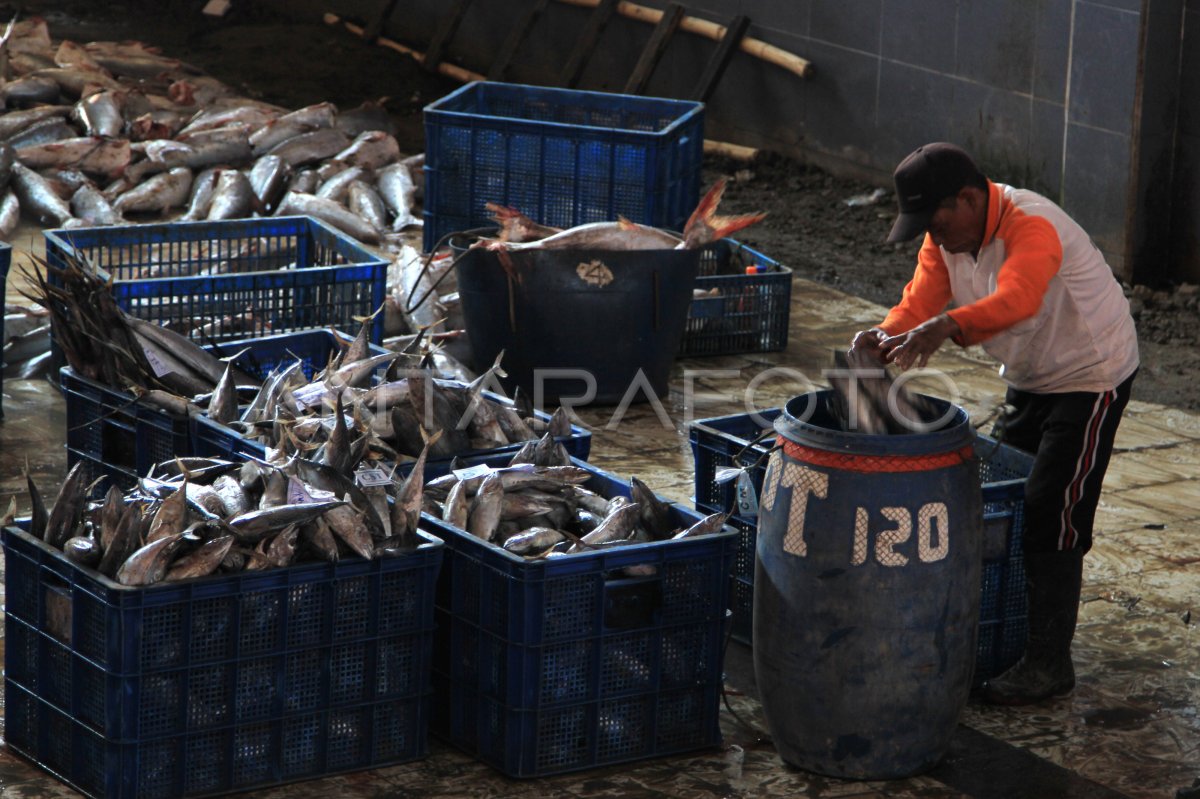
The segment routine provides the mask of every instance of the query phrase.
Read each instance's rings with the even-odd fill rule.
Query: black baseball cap
[[[895,169],[894,179],[899,210],[899,214],[887,239],[889,243],[910,240],[928,229],[931,218],[941,201],[956,194],[963,186],[979,180],[982,175],[972,158],[958,146],[947,142],[936,142],[924,145],[907,156]]]

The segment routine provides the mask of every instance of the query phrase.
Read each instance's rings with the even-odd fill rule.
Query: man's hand
[[[926,366],[932,354],[937,351],[945,340],[961,333],[957,323],[946,314],[941,314],[904,333],[885,338],[879,345],[884,360],[895,364],[904,371],[915,365],[921,368]]]
[[[877,327],[858,332],[853,339],[849,352],[851,354],[862,352],[878,360],[883,361],[883,352],[881,348],[882,343],[887,339],[887,333]]]

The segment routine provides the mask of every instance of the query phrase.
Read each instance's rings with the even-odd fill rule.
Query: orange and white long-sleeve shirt
[[[954,340],[965,347],[978,343],[1002,364],[999,375],[1015,388],[1036,393],[1101,392],[1115,388],[1137,369],[1139,361],[1136,333],[1126,297],[1106,261],[1084,230],[1052,201],[1036,193],[989,181],[989,198],[985,234],[978,255],[947,253],[926,234],[912,281],[905,287],[900,303],[893,307],[880,327],[890,335],[902,333],[941,313],[952,302],[954,306],[948,313],[963,333]]]

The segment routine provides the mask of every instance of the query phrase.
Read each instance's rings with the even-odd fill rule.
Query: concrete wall
[[[706,109],[706,137],[792,153],[835,171],[889,184],[892,166],[916,145],[933,140],[954,140],[972,151],[992,178],[1041,191],[1056,200],[1086,228],[1118,274],[1148,282],[1200,272],[1200,88],[1197,84],[1200,54],[1200,0],[686,0],[690,15],[726,24],[738,13],[751,19],[750,35],[811,60],[816,71],[807,79],[738,52]],[[593,11],[552,1],[514,61],[507,80],[554,86]],[[475,1],[450,45],[451,59],[463,66],[486,74],[506,36],[534,0]],[[615,15],[592,53],[579,88],[621,91],[653,26]],[[690,98],[714,44],[710,39],[678,31],[645,92],[654,95]],[[423,49],[446,12],[447,0],[411,0],[399,4],[384,34]],[[340,2],[337,11],[370,19],[380,2]],[[1180,37],[1186,7],[1189,34]],[[663,8],[661,0],[644,0],[642,5]]]
[[[1171,278],[1200,284],[1200,0],[1187,0],[1185,7],[1179,87],[1178,93],[1179,103],[1176,158],[1172,172],[1174,179],[1171,195],[1174,202],[1171,211],[1168,262],[1171,266]],[[1159,185],[1156,189],[1162,192],[1166,187]]]

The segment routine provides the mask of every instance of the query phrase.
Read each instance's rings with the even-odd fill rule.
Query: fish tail
[[[687,232],[713,218],[723,195],[727,181],[723,176],[716,182],[702,198],[685,225],[685,238]]]

